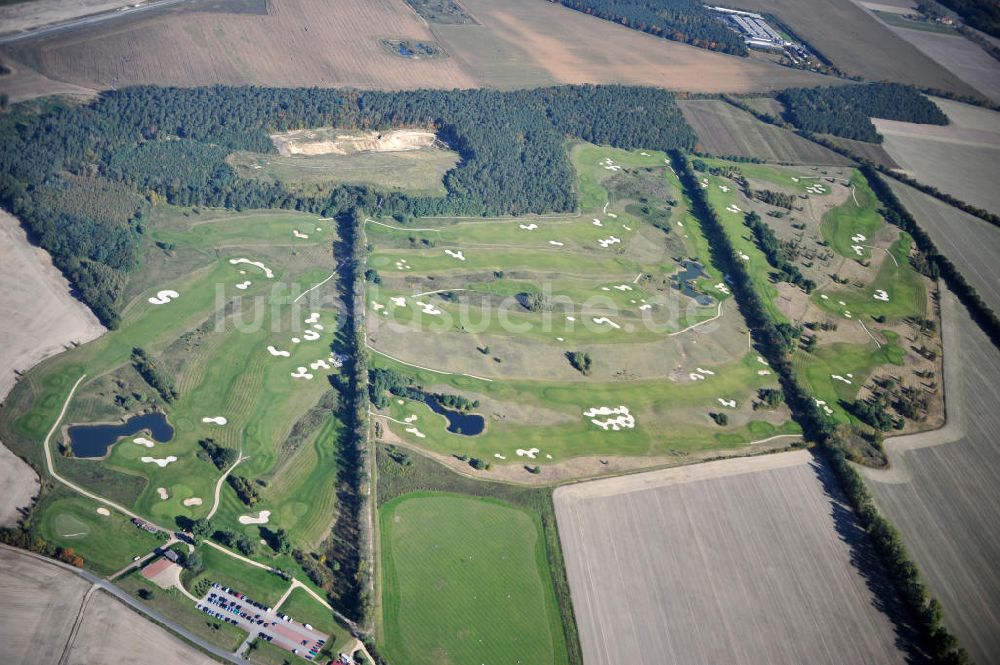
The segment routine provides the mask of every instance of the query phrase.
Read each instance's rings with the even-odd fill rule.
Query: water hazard
[[[683,261],[684,270],[676,275],[672,277],[678,289],[685,295],[693,299],[700,305],[705,306],[713,304],[714,300],[709,296],[698,292],[693,289],[690,283],[693,280],[708,276],[703,270],[703,266],[699,263],[694,261]]]
[[[442,406],[431,395],[424,395],[424,401],[434,412],[445,416],[448,422],[447,430],[452,433],[470,436],[474,436],[479,434],[485,429],[485,419],[480,414],[471,414],[447,409]]]
[[[99,458],[106,455],[110,446],[117,442],[120,438],[133,435],[148,429],[155,442],[166,443],[172,439],[174,431],[164,414],[156,412],[139,416],[134,416],[124,423],[119,424],[76,425],[69,428],[68,432],[74,456],[80,458]]]

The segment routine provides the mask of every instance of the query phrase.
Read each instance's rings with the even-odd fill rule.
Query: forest
[[[881,144],[882,138],[869,118],[873,117],[924,124],[948,125],[948,118],[935,104],[913,87],[894,83],[871,83],[862,85],[816,88],[793,88],[782,91],[776,98],[785,106],[786,120],[806,131],[830,134],[845,138]]]
[[[941,4],[957,13],[969,25],[994,37],[1000,38],[1000,4],[990,0],[936,0]]]
[[[622,148],[691,149],[696,139],[668,92],[659,89],[613,86],[570,86],[506,92],[483,90],[368,92],[343,90],[211,87],[192,89],[141,87],[106,92],[85,106],[48,101],[19,104],[0,114],[0,205],[21,219],[32,241],[46,249],[105,326],[115,327],[128,272],[136,268],[146,206],[135,202],[164,200],[176,205],[291,209],[332,216],[355,208],[414,216],[444,214],[486,216],[575,210],[574,175],[564,143],[567,136]],[[446,196],[420,197],[344,185],[323,196],[294,193],[281,185],[240,179],[224,159],[233,151],[275,152],[269,133],[320,126],[373,130],[401,127],[432,128],[462,159],[445,177]],[[54,186],[65,187],[67,182],[96,182],[111,195],[80,197],[50,195]]]
[[[563,6],[663,38],[725,53],[744,56],[748,54],[743,38],[734,31],[729,29],[718,19],[716,14],[696,0],[558,0]]]

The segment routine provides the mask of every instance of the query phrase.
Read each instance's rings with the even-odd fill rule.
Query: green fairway
[[[273,606],[288,588],[290,583],[277,575],[264,569],[253,566],[237,559],[208,545],[203,544],[197,548],[204,565],[204,571],[196,576],[191,576],[186,571],[183,578],[186,589],[193,592],[199,580],[206,579],[241,592],[266,605]]]
[[[842,204],[831,210],[822,218],[821,230],[824,238],[837,253],[845,257],[861,261],[870,258],[875,234],[886,224],[877,210],[877,198],[865,179],[859,172],[855,171],[851,178],[852,195]]]
[[[489,663],[493,664],[540,663],[556,665],[568,661],[560,621],[548,569],[539,519],[522,510],[494,501],[449,495],[420,493],[404,496],[385,505],[380,512],[384,580],[383,603],[383,651],[390,662],[433,665],[444,663]]]
[[[853,317],[870,317],[883,316],[890,320],[896,320],[910,316],[924,316],[926,311],[926,292],[921,276],[911,265],[909,256],[914,240],[908,235],[902,232],[900,238],[891,246],[874,280],[863,288],[832,289],[813,294],[812,301],[828,312],[842,316],[846,310]],[[880,300],[874,296],[883,290],[887,295],[888,301]]]
[[[87,566],[104,574],[109,574],[127,565],[135,555],[145,555],[164,542],[163,538],[136,527],[128,518],[115,511],[106,516],[96,512],[103,505],[82,496],[58,499],[46,504],[40,519],[40,533],[46,540],[60,546],[70,548],[83,558]]]

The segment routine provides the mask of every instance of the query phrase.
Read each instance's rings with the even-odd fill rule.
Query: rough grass
[[[390,659],[419,665],[452,661],[566,663],[567,656],[560,629],[560,620],[547,566],[540,520],[523,510],[497,502],[451,495],[411,494],[384,505],[380,513],[384,587],[383,591],[384,651]]]
[[[340,184],[372,185],[380,189],[397,190],[420,196],[442,195],[446,193],[442,181],[443,175],[457,164],[459,156],[452,151],[435,148],[400,152],[367,152],[344,155],[283,156],[270,154],[236,153],[228,159],[240,177],[267,182],[281,182],[290,190],[317,193],[327,193]]]

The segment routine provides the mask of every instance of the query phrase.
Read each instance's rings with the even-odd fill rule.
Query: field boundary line
[[[493,382],[493,379],[463,373],[443,371],[418,365],[404,361],[381,351],[373,347],[370,343],[366,342],[366,347],[373,352],[400,363],[411,367],[444,375],[457,376],[463,376],[487,382]]]
[[[722,316],[722,308],[724,301],[720,301],[718,305],[718,310],[716,315],[703,321],[698,322],[679,331],[673,333],[669,333],[668,337],[676,336],[718,319]]]

